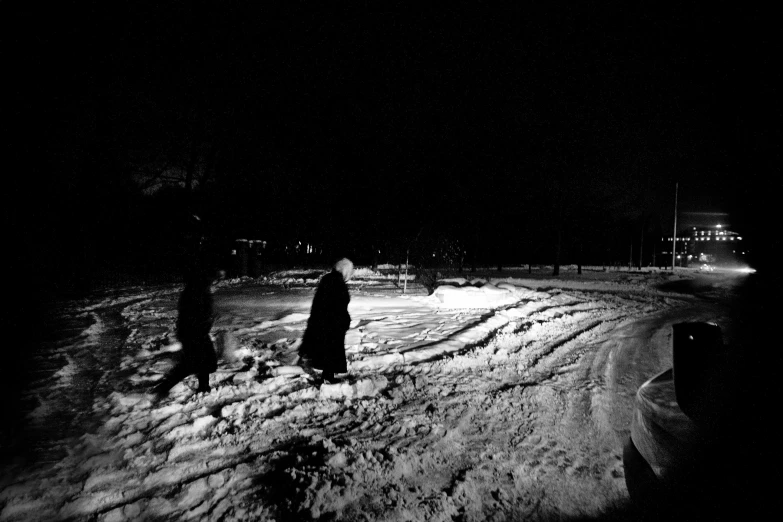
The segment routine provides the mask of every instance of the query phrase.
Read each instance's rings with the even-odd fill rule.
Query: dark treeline
[[[124,4],[61,6],[43,16],[33,10],[14,13],[19,27],[36,26],[38,39],[7,33],[23,52],[13,57],[19,69],[34,72],[19,76],[11,119],[21,182],[7,194],[25,204],[19,212],[9,212],[19,270],[45,276],[54,288],[86,285],[100,272],[176,273],[182,262],[188,215],[199,214],[219,258],[228,254],[237,238],[268,241],[270,261],[282,263],[327,263],[346,255],[359,264],[412,262],[421,265],[445,263],[464,268],[528,264],[652,264],[656,241],[673,227],[674,182],[680,182],[681,208],[729,211],[749,234],[761,217],[741,220],[744,210],[755,209],[755,186],[734,181],[767,179],[770,168],[758,155],[781,141],[765,135],[760,117],[780,113],[768,81],[748,82],[748,76],[773,73],[751,42],[725,38],[728,23],[750,35],[761,16],[750,11],[730,16],[683,7],[675,15],[613,8],[589,13],[563,10],[535,12],[372,8],[335,13],[326,8],[272,9],[259,13],[238,5],[215,8],[196,2],[159,7]],[[294,255],[299,243],[313,247],[317,255]]]
[[[670,221],[671,217],[646,213],[645,201],[653,198],[628,186],[605,187],[595,180],[564,179],[557,185],[541,182],[541,177],[510,172],[493,180],[475,174],[475,182],[450,181],[447,176],[435,186],[397,177],[360,171],[346,176],[351,167],[341,166],[337,174],[326,170],[321,179],[292,173],[274,172],[287,181],[270,184],[262,173],[245,179],[229,171],[188,190],[176,182],[147,193],[120,174],[105,175],[111,167],[99,163],[82,168],[74,181],[48,184],[39,189],[45,208],[30,208],[28,221],[18,220],[27,231],[29,253],[34,257],[29,269],[69,291],[81,286],[86,289],[96,277],[177,274],[184,261],[191,214],[198,215],[204,224],[204,235],[218,265],[231,272],[236,239],[266,241],[262,259],[271,265],[324,265],[346,255],[360,265],[412,263],[419,266],[441,266],[468,271],[477,267],[531,264],[628,264],[628,247],[644,233],[650,249],[644,265],[651,263],[654,246],[661,234],[658,223]],[[112,183],[101,183],[109,176]]]

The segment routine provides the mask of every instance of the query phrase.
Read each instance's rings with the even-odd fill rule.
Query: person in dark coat
[[[175,366],[156,387],[155,391],[158,396],[166,396],[172,387],[190,375],[196,374],[198,381],[197,393],[210,391],[209,374],[217,370],[217,358],[213,344],[209,334],[214,321],[213,302],[211,287],[214,279],[211,272],[203,270],[189,272],[186,276],[185,286],[180,296],[178,307],[178,316],[176,326],[176,335],[182,345],[181,358]]]
[[[312,303],[310,315],[299,352],[304,364],[323,371],[322,378],[328,382],[336,382],[333,374],[348,372],[344,346],[345,335],[350,326],[351,318],[347,309],[350,299],[346,283],[352,277],[354,269],[352,261],[344,258],[337,262],[330,273],[321,278]]]

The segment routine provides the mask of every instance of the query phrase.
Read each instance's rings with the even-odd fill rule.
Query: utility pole
[[[643,255],[643,251],[644,231],[644,226],[643,224],[640,242],[639,259],[639,270],[641,270],[643,266],[643,260],[642,262]]]
[[[672,265],[672,272],[675,268],[676,248],[676,238],[677,216],[678,189],[678,182],[675,185],[675,196],[674,217],[673,240]]]
[[[405,278],[403,291],[403,294],[406,294],[407,288],[408,275],[409,255],[409,247],[406,251],[406,257]]]

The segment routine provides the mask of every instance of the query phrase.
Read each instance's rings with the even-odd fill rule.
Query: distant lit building
[[[705,264],[716,266],[731,266],[744,264],[748,254],[747,244],[740,234],[722,225],[717,225],[712,227],[694,227],[679,231],[676,239],[675,254],[676,266],[698,266]],[[671,264],[673,238],[670,236],[661,238],[661,253],[662,259],[659,264],[666,265]]]

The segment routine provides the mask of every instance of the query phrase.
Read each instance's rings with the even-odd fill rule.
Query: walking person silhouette
[[[299,351],[303,366],[323,370],[322,379],[330,383],[336,382],[334,374],[348,372],[344,346],[345,335],[350,325],[351,318],[347,309],[350,301],[350,297],[346,283],[351,279],[354,271],[353,263],[344,257],[336,263],[330,273],[321,278],[311,306],[311,312]]]
[[[179,298],[176,334],[182,345],[179,361],[155,388],[155,393],[160,397],[166,396],[172,387],[187,377],[195,374],[198,379],[198,392],[210,392],[209,375],[217,369],[217,358],[212,340],[209,334],[214,321],[212,289],[213,275],[205,270],[193,270],[186,275],[184,288]]]

